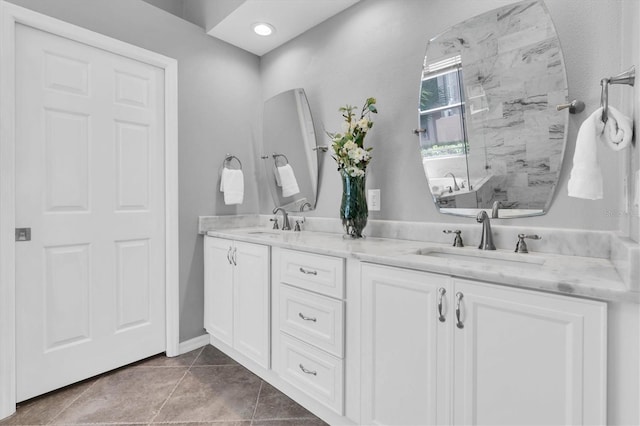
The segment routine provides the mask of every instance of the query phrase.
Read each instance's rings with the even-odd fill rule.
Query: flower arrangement
[[[364,148],[364,139],[368,131],[373,127],[373,122],[370,118],[370,113],[377,113],[376,102],[376,98],[367,98],[358,118],[356,118],[356,107],[349,105],[338,108],[345,120],[342,129],[342,133],[326,133],[332,138],[332,148],[334,152],[333,157],[338,164],[338,170],[342,170],[352,177],[361,177],[365,175],[365,170],[371,158],[370,152],[372,148]]]

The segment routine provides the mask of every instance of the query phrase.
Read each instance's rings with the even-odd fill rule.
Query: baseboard
[[[205,334],[179,343],[179,355],[189,352],[207,345],[210,341],[210,337],[209,334]]]

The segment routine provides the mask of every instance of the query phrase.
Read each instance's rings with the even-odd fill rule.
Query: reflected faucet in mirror
[[[306,209],[311,210],[312,208],[311,204],[308,202],[304,202],[300,207],[300,212],[304,212],[305,210]]]
[[[444,177],[451,176],[453,180],[453,188],[455,191],[459,191],[461,189],[458,185],[454,174],[451,172],[448,173],[444,175],[446,176]]]
[[[502,203],[499,201],[494,201],[493,205],[492,206],[492,213],[491,218],[499,218],[499,210],[501,206],[502,208]]]

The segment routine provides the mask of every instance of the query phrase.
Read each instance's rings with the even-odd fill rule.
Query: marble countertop
[[[315,253],[356,259],[367,262],[431,272],[511,286],[603,300],[640,303],[640,292],[630,291],[609,259],[545,253],[518,254],[510,250],[483,251],[473,247],[457,248],[441,243],[370,237],[360,240],[344,239],[341,234],[311,231],[282,231],[272,230],[261,226],[207,231],[206,235]]]

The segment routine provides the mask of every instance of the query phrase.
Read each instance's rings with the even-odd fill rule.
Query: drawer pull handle
[[[441,322],[445,322],[446,320],[445,316],[443,314],[443,300],[444,296],[446,293],[446,289],[442,288],[438,289],[439,296],[438,303],[437,308],[438,306],[439,321]]]
[[[312,317],[308,317],[304,315],[301,313],[299,313],[299,317],[304,320],[307,321],[317,322],[317,319]]]
[[[317,376],[317,372],[315,371],[308,370],[301,364],[299,364],[299,368],[306,374]]]
[[[318,273],[317,271],[313,270],[307,270],[301,267],[299,269],[300,273],[301,272],[308,275],[317,275]]]
[[[464,325],[461,319],[461,303],[464,296],[462,292],[457,292],[456,295],[457,300],[455,314],[456,312],[456,324],[457,328],[462,329],[464,328]]]

